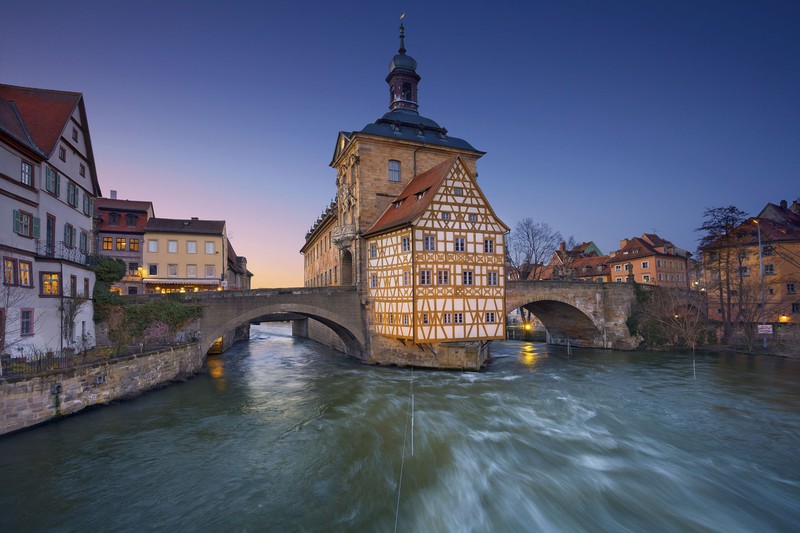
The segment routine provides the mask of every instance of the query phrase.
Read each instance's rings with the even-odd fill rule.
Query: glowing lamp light
[[[524,330],[526,331],[530,331],[532,329],[532,325],[529,323],[525,323],[524,326]]]
[[[784,323],[790,322],[791,321],[791,317],[787,315],[780,315],[779,318],[779,322]]]

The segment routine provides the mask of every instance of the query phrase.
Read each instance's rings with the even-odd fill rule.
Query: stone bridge
[[[506,286],[506,312],[519,308],[525,308],[538,318],[548,331],[548,342],[559,344],[569,343],[574,346],[631,350],[637,346],[638,340],[630,336],[626,323],[635,300],[634,285],[629,283],[602,283],[547,281],[509,281]]]
[[[234,340],[227,340],[241,325],[245,323],[293,320],[293,334],[306,337],[307,318],[313,319],[325,325],[338,335],[348,355],[364,359],[368,346],[367,334],[360,299],[355,286],[341,287],[268,289],[191,293],[182,295],[181,301],[199,304],[203,310],[201,321],[201,348],[204,354],[219,338],[223,338],[223,348],[227,348]]]

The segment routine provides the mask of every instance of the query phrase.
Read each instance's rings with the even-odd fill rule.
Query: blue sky
[[[479,182],[498,215],[511,227],[528,216],[580,241],[593,240],[606,253],[618,247],[619,239],[654,231],[693,252],[704,208],[732,204],[754,215],[767,203],[800,197],[800,3],[715,1],[385,2],[355,0],[348,2],[141,1],[137,2],[12,0],[4,6],[0,50],[0,79],[3,83],[83,92],[85,96],[102,191],[117,190],[120,198],[153,201],[158,217],[225,219],[237,252],[248,257],[256,287],[302,285],[301,248],[305,232],[335,194],[335,172],[328,166],[339,130],[358,130],[388,110],[388,93],[384,79],[396,48],[400,12],[406,12],[406,48],[418,62],[420,111],[487,154],[478,162]]]

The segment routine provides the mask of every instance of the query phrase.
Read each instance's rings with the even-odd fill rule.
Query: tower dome
[[[400,29],[400,47],[397,54],[392,59],[389,66],[389,73],[386,79],[390,89],[390,111],[403,110],[418,113],[417,85],[421,78],[416,72],[417,63],[411,56],[407,55],[404,43],[404,27],[401,22]]]

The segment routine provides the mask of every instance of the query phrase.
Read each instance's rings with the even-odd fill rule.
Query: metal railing
[[[36,253],[40,256],[66,260],[85,265],[88,264],[88,260],[89,254],[80,250],[78,246],[67,246],[63,241],[49,242],[46,240],[36,240]]]

